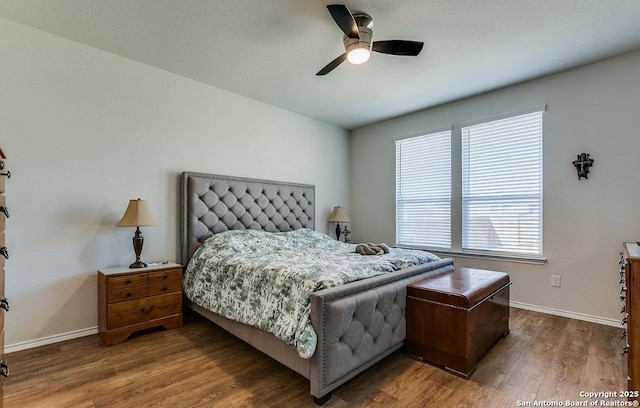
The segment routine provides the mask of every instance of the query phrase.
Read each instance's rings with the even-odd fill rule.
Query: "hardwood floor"
[[[37,408],[100,407],[226,407],[315,407],[311,399],[307,380],[198,316],[185,312],[185,326],[177,330],[157,331],[134,337],[124,343],[108,348],[102,346],[97,335],[9,354],[11,374],[5,383],[4,407]],[[433,366],[410,359],[398,351],[336,390],[324,407],[517,407],[517,402],[552,401],[597,401],[579,396],[580,392],[615,391],[626,390],[626,384],[620,336],[622,329],[512,308],[509,335],[498,342],[480,362],[470,380],[465,380]]]

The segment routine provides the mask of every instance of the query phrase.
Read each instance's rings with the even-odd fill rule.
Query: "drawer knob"
[[[2,297],[4,298],[0,299],[0,308],[1,308],[8,312],[10,309],[9,303],[7,299],[8,298]]]
[[[11,178],[11,173],[10,171],[6,171],[8,172],[0,173],[0,176],[6,176],[7,178]]]
[[[4,213],[6,217],[6,218],[10,218],[9,217],[8,207],[4,206],[0,206],[0,212]]]
[[[129,279],[128,279],[124,282],[127,284],[131,284],[133,282]]]
[[[163,279],[167,279],[168,278],[168,274],[163,274]]]
[[[0,254],[6,258],[4,259],[9,259],[9,257],[8,250],[6,246],[2,246],[4,247],[0,247]]]
[[[141,312],[147,314],[154,310],[155,309],[155,305],[151,305],[148,309],[142,308],[140,308]]]
[[[624,317],[621,321],[621,325],[622,325],[624,326],[627,322],[627,317]]]
[[[127,291],[126,296],[127,298],[132,296],[132,294],[128,292]]]
[[[7,377],[9,376],[9,368],[8,364],[6,360],[0,360],[0,375],[6,378]]]
[[[163,292],[168,290],[168,287],[167,286],[163,286],[161,289],[162,292],[163,290]]]
[[[627,353],[628,353],[629,349],[629,346],[627,345],[622,347],[622,353],[620,354],[624,354],[623,355]]]

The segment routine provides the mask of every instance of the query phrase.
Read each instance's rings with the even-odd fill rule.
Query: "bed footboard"
[[[400,271],[316,292],[311,295],[311,319],[318,336],[317,348],[310,365],[310,392],[316,399],[321,400],[333,390],[402,346],[404,342],[406,331],[405,311],[406,305],[406,288],[408,284],[430,274],[454,269],[452,259],[444,259],[439,261],[417,266]]]

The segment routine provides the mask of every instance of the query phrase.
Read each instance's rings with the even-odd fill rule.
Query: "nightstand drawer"
[[[121,276],[112,276],[108,277],[107,282],[107,291],[111,291],[126,288],[137,286],[143,286],[147,284],[147,273],[140,273],[138,274],[128,274]]]
[[[107,329],[111,329],[143,322],[176,314],[182,313],[182,293],[175,293],[170,294],[157,296],[136,300],[111,304],[107,305]]]
[[[171,281],[181,281],[182,272],[181,269],[169,269],[155,272],[148,272],[148,284],[153,284]]]
[[[148,292],[147,290],[147,286],[136,286],[122,289],[112,290],[108,291],[107,296],[107,303],[113,303],[142,298],[147,296]]]
[[[152,284],[148,285],[148,295],[151,296],[165,294],[167,293],[180,292],[182,284],[181,280],[176,281],[171,281],[162,283]]]

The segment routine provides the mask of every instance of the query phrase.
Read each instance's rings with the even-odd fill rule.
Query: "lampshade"
[[[119,227],[128,227],[151,226],[159,225],[149,208],[147,200],[143,200],[139,198],[136,200],[130,200],[127,208],[121,220],[116,226]]]
[[[334,207],[332,212],[328,220],[328,222],[349,222],[349,221],[345,215],[342,207],[340,206],[336,206],[338,207]]]

